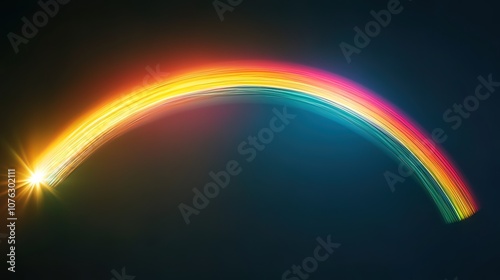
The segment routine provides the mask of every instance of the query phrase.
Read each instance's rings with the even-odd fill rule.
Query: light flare
[[[28,183],[33,186],[38,186],[44,182],[45,180],[45,173],[41,171],[34,171],[31,176],[28,180]]]
[[[64,179],[99,147],[138,124],[148,115],[194,99],[221,96],[267,95],[292,99],[343,120],[375,139],[391,153],[413,168],[416,174],[438,207],[446,222],[458,221],[471,216],[479,209],[464,179],[445,154],[440,148],[429,142],[426,134],[413,122],[389,103],[370,91],[348,80],[332,74],[301,66],[263,62],[255,63],[240,62],[232,64],[202,69],[174,77],[163,82],[96,108],[58,137],[36,161],[37,173],[31,178],[35,182],[42,181],[54,187],[61,183]]]

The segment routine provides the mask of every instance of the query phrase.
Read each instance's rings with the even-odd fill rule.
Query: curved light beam
[[[195,98],[222,96],[261,95],[277,96],[291,99],[312,105],[324,114],[344,120],[350,125],[360,130],[383,146],[395,156],[401,159],[412,168],[438,207],[446,222],[456,222],[472,215],[479,209],[466,183],[452,163],[440,149],[429,141],[423,131],[407,117],[387,102],[370,91],[344,78],[328,73],[302,66],[262,62],[229,64],[195,71],[169,79],[161,83],[99,107],[89,113],[55,140],[40,157],[35,166],[34,174],[44,174],[43,182],[54,187],[60,183],[76,168],[97,149],[104,144],[142,121],[148,114],[190,101]]]

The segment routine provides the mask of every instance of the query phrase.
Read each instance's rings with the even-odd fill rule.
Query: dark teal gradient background
[[[472,186],[482,209],[477,214],[461,223],[445,224],[437,209],[418,182],[413,177],[396,186],[396,192],[392,193],[383,175],[388,170],[396,173],[399,162],[389,157],[374,144],[345,127],[285,100],[243,99],[182,109],[165,115],[105,145],[58,187],[58,198],[46,196],[40,205],[33,203],[23,208],[17,232],[17,271],[14,278],[10,273],[0,279],[112,279],[111,270],[124,268],[138,279],[281,279],[282,273],[312,254],[317,238],[331,235],[333,241],[342,244],[308,279],[446,280],[498,279],[500,221],[498,178],[499,98],[497,91],[455,131],[442,119],[443,112],[474,92],[479,74],[500,80],[497,3],[493,1],[401,1],[405,8],[349,65],[338,46],[342,41],[352,43],[355,26],[362,26],[371,20],[370,11],[384,9],[389,1],[283,1],[245,0],[220,22],[211,1],[72,1],[65,7],[15,55],[6,37],[7,32],[20,32],[22,16],[30,16],[39,9],[35,1],[6,1],[2,9],[0,83],[1,139],[10,146],[40,149],[66,125],[99,102],[141,84],[146,67],[160,65],[163,72],[177,73],[183,69],[213,62],[247,59],[272,60],[302,64],[342,75],[378,93],[420,124],[429,134],[436,126],[445,129],[449,139],[442,145]],[[192,188],[202,188],[210,179],[208,172],[221,170],[231,158],[240,162],[243,170],[187,227],[178,209],[179,202],[191,204]],[[237,150],[239,143],[268,125],[273,109],[285,106],[298,117],[248,164]],[[2,150],[0,167],[20,167],[7,151]],[[6,241],[0,245],[1,273],[5,272]],[[4,205],[1,201],[0,226],[4,227]]]

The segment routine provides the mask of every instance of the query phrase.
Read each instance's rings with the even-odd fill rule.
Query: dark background
[[[283,272],[312,254],[317,238],[329,236],[342,245],[309,279],[497,279],[500,243],[498,167],[498,108],[500,100],[496,91],[455,131],[442,119],[443,112],[475,91],[478,76],[492,74],[494,80],[500,80],[498,4],[494,1],[401,1],[404,8],[349,65],[338,46],[343,41],[352,44],[355,26],[363,27],[372,18],[369,11],[385,9],[388,1],[281,1],[245,0],[220,21],[211,1],[82,1],[72,0],[15,54],[6,36],[10,32],[20,34],[22,16],[30,17],[40,9],[36,1],[3,1],[1,9],[1,103],[2,177],[8,167],[20,167],[7,148],[25,152],[28,158],[35,156],[71,121],[106,98],[141,84],[148,65],[169,72],[214,62],[247,59],[262,59],[298,63],[337,73],[370,88],[403,110],[429,132],[440,126],[449,136],[443,145],[469,182],[482,208],[476,215],[459,223],[445,224],[432,201],[414,178],[397,185],[393,194],[382,175],[386,170],[397,172],[398,162],[355,133],[320,116],[288,104],[297,117],[239,176],[186,227],[176,205],[191,201],[191,189],[209,181],[208,172],[220,170],[229,159],[241,159],[236,150],[239,143],[265,126],[272,115],[272,108],[287,104],[285,100],[270,104],[242,101],[236,104],[210,105],[172,113],[121,137],[99,150],[58,187],[58,198],[47,194],[39,203],[18,201],[16,277],[6,273],[5,279],[112,279],[111,270],[126,267],[127,273],[140,279],[280,279]],[[0,249],[3,261],[8,247],[3,239]],[[6,212],[2,196],[2,222]],[[2,260],[2,274],[8,267]]]

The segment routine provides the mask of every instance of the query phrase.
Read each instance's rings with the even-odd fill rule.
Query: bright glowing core
[[[28,181],[33,185],[37,185],[43,182],[44,180],[44,174],[41,172],[34,172],[31,177]]]

